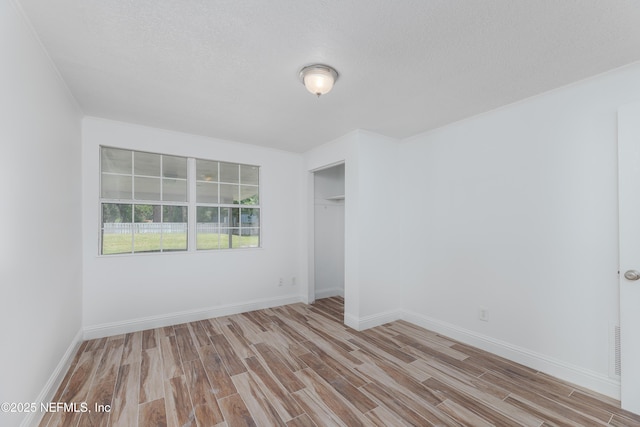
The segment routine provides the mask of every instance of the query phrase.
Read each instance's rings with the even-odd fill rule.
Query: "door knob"
[[[629,270],[624,273],[624,277],[628,280],[633,281],[640,279],[640,272],[639,272],[635,270]]]

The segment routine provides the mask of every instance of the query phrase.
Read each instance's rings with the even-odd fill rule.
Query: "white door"
[[[640,414],[640,219],[640,103],[619,108],[618,117],[619,194],[620,272],[619,278],[620,290],[621,377],[621,408]]]

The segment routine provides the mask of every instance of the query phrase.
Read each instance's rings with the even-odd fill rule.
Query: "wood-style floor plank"
[[[287,422],[286,425],[288,427],[316,427],[316,425],[306,413],[305,413]]]
[[[246,368],[239,358],[231,345],[224,335],[225,334],[218,334],[211,337],[211,340],[216,350],[223,362],[229,375],[235,375],[241,373],[246,372]]]
[[[96,369],[104,351],[104,346],[105,340],[96,340],[87,346],[79,359],[73,374],[72,374],[66,387],[60,398],[60,402],[67,402],[71,404],[79,405],[87,400],[87,397],[91,390],[91,385]],[[53,427],[76,426],[81,415],[81,412],[63,411],[58,411],[53,414],[47,425]]]
[[[132,333],[126,334],[124,344],[122,359],[121,364],[132,364],[136,362],[140,363],[141,359],[142,344],[143,332],[141,331]]]
[[[184,376],[176,376],[164,381],[165,401],[167,420],[168,427],[197,427],[195,412],[190,397]]]
[[[205,329],[203,327],[199,322],[192,322],[188,324],[188,328],[195,339],[195,344],[196,342],[198,348],[204,346],[210,345],[211,343]]]
[[[163,363],[163,375],[164,379],[170,379],[174,377],[183,375],[182,363],[175,335],[160,337],[160,346]]]
[[[239,394],[234,394],[221,399],[220,400],[220,407],[224,415],[227,425],[241,427],[252,427],[260,425],[253,418]],[[259,422],[262,420],[256,420]]]
[[[245,359],[254,355],[251,345],[244,333],[244,331],[238,323],[230,319],[229,323],[225,329],[223,329],[223,333],[226,338],[238,357],[241,359]]]
[[[181,358],[183,362],[186,362],[198,359],[198,354],[196,345],[193,340],[191,333],[187,325],[183,324],[178,327],[174,327],[175,334],[178,347],[180,351]]]
[[[294,392],[304,387],[301,381],[296,377],[294,373],[277,354],[277,352],[273,351],[270,345],[265,343],[255,344],[255,348],[271,371],[276,379],[290,392]]]
[[[351,361],[354,360],[358,363],[353,366],[357,366],[362,363],[356,358],[346,359],[348,358],[342,358],[339,353],[330,354],[326,352],[315,343],[306,340],[302,345],[306,347],[309,351],[321,359],[324,364],[333,369],[351,383],[354,387],[360,387],[366,383],[366,380],[354,370]],[[304,352],[298,356],[303,360]]]
[[[246,405],[254,420],[260,420],[260,426],[286,427],[284,423],[277,410],[270,400],[262,391],[258,385],[248,372],[246,372],[234,376],[233,379],[239,394]]]
[[[163,377],[162,358],[159,347],[152,347],[148,349],[142,350],[142,356],[140,380],[140,384],[139,403],[144,403],[159,399],[164,397],[163,384]]]
[[[277,426],[281,427],[364,426],[487,426],[576,427],[593,426],[640,427],[640,416],[621,410],[620,402],[403,321],[397,321],[364,331],[354,331],[343,324],[343,299],[334,297],[316,301],[313,305],[297,304],[91,340],[81,344],[55,396],[53,401],[89,405],[92,412],[50,412],[43,415],[41,427],[94,426],[135,427],[145,426],[196,427]],[[108,412],[93,411],[96,404],[111,408]]]
[[[211,390],[218,399],[237,393],[237,391],[220,357],[212,345],[211,345],[200,348],[200,353],[204,368],[212,388]]]
[[[313,402],[320,402],[334,414],[347,426],[362,426],[366,425],[360,411],[349,402],[342,398],[340,394],[311,369],[307,368],[297,373],[301,380],[306,386],[304,390]],[[297,396],[304,396],[304,394],[300,394]]]
[[[84,354],[86,348],[90,341],[83,341],[79,347],[63,379],[61,383],[52,400],[54,402],[61,402],[64,400],[62,398],[63,394],[67,388],[71,377],[74,373],[80,359]],[[40,424],[44,426],[48,425],[51,420],[56,416],[56,412],[46,412],[43,417]]]
[[[372,410],[365,414],[365,415],[369,420],[372,426],[378,427],[399,426],[410,426],[412,425],[403,420],[398,417],[388,409],[382,406],[378,406]]]
[[[196,417],[199,424],[210,425],[214,425],[224,421],[218,403],[208,379],[204,368],[200,359],[184,363],[185,377],[192,403],[195,409]]]
[[[140,405],[139,411],[138,422],[138,427],[166,427],[167,425],[164,399],[158,399]]]
[[[115,380],[111,380],[106,382],[101,382],[92,386],[90,393],[86,400],[88,411],[83,413],[80,418],[79,423],[80,426],[86,426],[105,427],[109,425],[110,412],[111,412],[110,406],[113,399],[115,384]]]
[[[252,357],[244,360],[254,378],[263,391],[271,400],[283,420],[287,420],[298,417],[304,413],[300,407],[283,386],[274,379],[256,357]]]
[[[146,350],[157,347],[157,343],[158,329],[151,329],[149,330],[144,330],[142,333],[142,350]]]
[[[110,424],[114,427],[121,427],[134,426],[137,424],[139,401],[139,391],[141,360],[136,363],[120,365],[112,403],[112,411],[110,417]]]
[[[195,412],[189,396],[189,391],[183,375],[164,380],[164,397],[165,409],[167,413],[167,427],[193,427],[197,426]]]
[[[414,405],[415,402],[409,402],[408,400],[398,399],[398,395],[387,390],[383,387],[373,382],[364,386],[363,389],[382,406],[387,408],[403,421],[413,426],[435,425],[427,420],[431,415],[425,413],[426,417],[423,417],[420,413],[425,409],[419,405]]]
[[[95,374],[94,382],[98,383],[105,382],[115,382],[118,370],[121,364],[122,355],[124,344],[124,338],[118,338],[120,339],[108,341],[106,347]]]
[[[354,406],[363,413],[367,412],[375,408],[378,405],[370,399],[357,388],[350,383],[337,372],[328,366],[317,356],[311,353],[301,356],[301,357],[310,368],[316,374],[329,384],[335,390]]]
[[[445,413],[454,420],[455,420],[464,426],[485,427],[492,427],[492,424],[472,411],[450,400],[446,400],[437,406],[439,410]]]

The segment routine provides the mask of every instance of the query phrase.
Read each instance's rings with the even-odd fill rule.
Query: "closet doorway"
[[[318,299],[336,296],[344,296],[345,272],[345,165],[344,163],[319,170],[314,172],[313,186],[314,192],[314,299]]]

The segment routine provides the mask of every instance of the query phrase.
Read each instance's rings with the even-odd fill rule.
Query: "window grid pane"
[[[101,182],[101,197],[107,199],[119,199],[128,200],[132,199],[132,177],[130,176],[116,175],[104,173],[103,172]]]
[[[196,181],[214,182],[218,182],[219,180],[218,176],[219,164],[218,162],[198,159],[196,159]]]
[[[164,178],[162,181],[162,200],[166,201],[187,202],[187,180],[180,179]]]
[[[259,190],[258,186],[254,186],[242,185],[240,188],[240,204],[245,205],[259,205],[259,196],[258,194]]]
[[[159,178],[154,178],[134,176],[134,200],[146,200],[155,201],[160,200],[161,182]]]
[[[148,153],[144,152],[134,152],[134,175],[141,176],[160,177],[161,161],[161,156],[157,154]]]
[[[238,204],[240,199],[239,195],[240,193],[238,185],[229,184],[225,184],[221,183],[220,186],[220,196],[219,194],[221,204]]]
[[[163,235],[162,246],[163,251],[183,251],[187,249],[188,219],[187,210],[187,206],[163,206],[162,231]]]
[[[132,152],[129,150],[101,147],[101,172],[105,173],[132,174]]]
[[[197,220],[196,229],[196,245],[197,249],[219,249],[219,235],[220,231],[219,222],[219,207],[206,207],[198,206],[196,213]]]
[[[187,179],[187,158],[182,157],[162,155],[162,176],[166,178],[170,178]]]
[[[219,184],[216,182],[197,182],[196,187],[196,201],[199,203],[219,203]]]
[[[255,166],[245,165],[240,165],[240,183],[247,185],[259,185],[259,167]]]
[[[237,184],[240,182],[239,179],[240,165],[236,164],[220,162],[219,165],[219,176],[220,182],[229,183],[233,183]]]
[[[255,166],[199,159],[195,159],[195,180],[187,179],[187,158],[121,149],[101,147],[101,201],[102,210],[100,255],[117,254],[260,247],[259,167]],[[188,205],[196,209],[196,221],[194,225],[195,249],[188,249],[189,232]],[[193,188],[197,197],[188,204],[189,188]]]
[[[128,253],[132,253],[132,228],[131,224],[132,214],[132,206],[127,204],[120,204],[106,203],[102,205],[102,226],[101,231],[102,241],[101,254],[107,255],[109,254]]]

